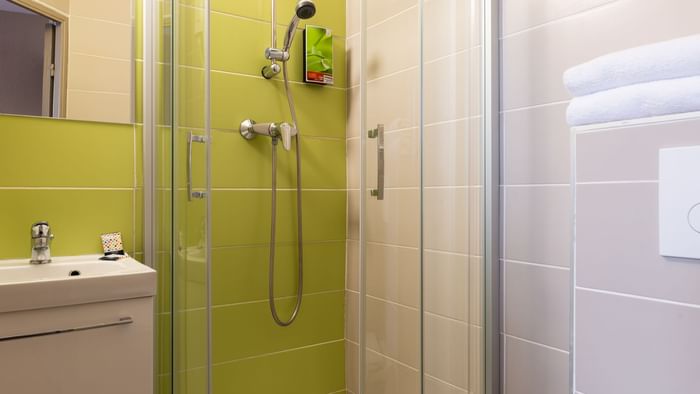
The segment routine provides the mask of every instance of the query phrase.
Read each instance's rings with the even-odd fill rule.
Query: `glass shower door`
[[[173,394],[206,394],[209,388],[210,350],[210,307],[209,290],[210,256],[209,201],[211,194],[209,168],[210,153],[208,71],[208,2],[204,0],[174,0],[172,22],[174,26],[173,47],[174,60],[173,75],[173,172],[174,191],[173,196],[173,290]]]
[[[482,206],[483,184],[483,157],[481,103],[482,97],[481,48],[481,0],[423,0],[422,109],[422,193],[423,339],[423,382],[425,393],[483,393],[483,282],[483,210]]]
[[[400,393],[405,394],[421,393],[421,178],[420,174],[421,70],[421,9],[417,2],[387,2],[366,1],[362,35],[364,58],[362,74],[363,158],[365,165],[361,194],[362,203],[361,234],[360,349],[362,360],[361,392],[368,394]]]
[[[358,198],[360,222],[359,346],[360,394],[460,393],[484,393],[484,266],[483,151],[481,37],[482,0],[425,0],[394,2],[378,2],[367,0],[362,2],[363,13],[361,33],[362,51],[360,94],[359,106],[361,110],[362,180]]]

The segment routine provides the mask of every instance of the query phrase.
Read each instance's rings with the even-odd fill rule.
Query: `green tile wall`
[[[141,128],[133,125],[99,123],[69,120],[0,115],[0,238],[0,259],[30,257],[28,236],[31,223],[41,220],[48,220],[55,235],[51,252],[57,256],[101,253],[100,234],[115,231],[122,232],[126,249],[130,254],[139,256],[143,253],[142,230],[142,191]]]
[[[346,81],[345,68],[345,2],[341,0],[317,0],[318,14],[311,22],[331,28],[336,36],[335,60],[336,84],[330,88],[301,84],[302,34],[298,35],[293,49],[290,67],[301,132],[305,274],[304,300],[299,318],[290,328],[279,328],[272,322],[267,301],[267,283],[270,221],[271,145],[269,139],[243,140],[238,133],[239,123],[247,117],[260,121],[291,121],[281,79],[266,81],[259,74],[266,62],[262,53],[269,44],[270,0],[227,1],[213,0],[211,18],[212,181],[213,345],[213,388],[215,394],[326,394],[344,391],[344,299],[346,182],[345,159]],[[204,125],[203,10],[201,0],[180,1],[179,11],[178,114],[179,157],[184,158],[184,135],[189,131],[200,132]],[[188,394],[201,393],[204,388],[203,355],[196,347],[202,333],[204,294],[200,269],[179,262],[175,273],[188,278],[176,281],[176,300],[181,307],[176,320],[184,330],[175,341],[181,355],[175,382]],[[280,146],[278,150],[278,206],[277,301],[283,316],[288,316],[293,305],[296,280],[296,197],[295,150],[286,153]],[[191,204],[177,209],[180,219],[176,230],[182,240],[198,239],[202,207]],[[278,5],[280,43],[297,1],[281,0]],[[186,176],[181,160],[176,160],[176,179],[182,185]],[[194,185],[204,185],[204,177],[195,170]],[[203,159],[201,152],[195,150],[195,163]]]

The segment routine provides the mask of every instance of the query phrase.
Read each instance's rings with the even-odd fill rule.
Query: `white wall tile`
[[[565,351],[569,351],[570,335],[570,308],[571,298],[570,271],[554,268],[517,263],[505,262],[503,267],[505,278],[505,298],[504,302],[506,315],[504,330],[506,334],[554,347]]]

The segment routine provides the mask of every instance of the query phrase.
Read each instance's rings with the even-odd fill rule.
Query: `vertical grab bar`
[[[384,124],[378,124],[376,129],[371,129],[368,133],[369,138],[377,138],[377,188],[370,191],[371,196],[375,197],[380,201],[384,199],[385,167],[384,150],[385,152],[384,141]]]
[[[193,143],[205,143],[207,137],[193,134],[190,130],[187,135],[187,187],[188,201],[192,201],[193,198],[202,199],[206,197],[206,192],[198,191],[193,191],[192,172],[192,147]]]

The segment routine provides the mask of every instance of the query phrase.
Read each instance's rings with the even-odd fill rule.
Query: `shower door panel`
[[[482,345],[483,341],[482,304],[483,263],[482,242],[482,205],[483,183],[482,179],[481,106],[481,0],[423,0],[423,118],[422,130],[423,196],[423,356],[425,393],[483,393]]]
[[[205,2],[173,0],[173,21],[175,33],[173,44],[174,64],[173,71],[174,110],[173,145],[174,220],[173,259],[173,394],[204,394],[208,392],[209,356],[208,264],[209,260],[208,233],[209,229],[208,200],[211,196],[208,169],[208,146],[210,142],[208,130],[208,107],[206,79],[206,47],[203,32],[207,31]],[[190,37],[202,37],[202,40],[191,40]]]
[[[481,37],[482,0],[426,0],[382,2],[367,0],[362,2],[362,70],[361,74],[362,160],[360,247],[360,392],[364,394],[449,393],[480,394],[484,392],[483,253],[483,153]]]
[[[365,104],[363,139],[365,163],[364,188],[361,192],[364,206],[363,229],[363,257],[364,285],[360,297],[364,319],[361,348],[364,353],[364,394],[416,394],[421,392],[420,237],[420,72],[420,10],[416,2],[394,2],[390,5],[374,1],[366,1],[366,52],[363,83]]]

